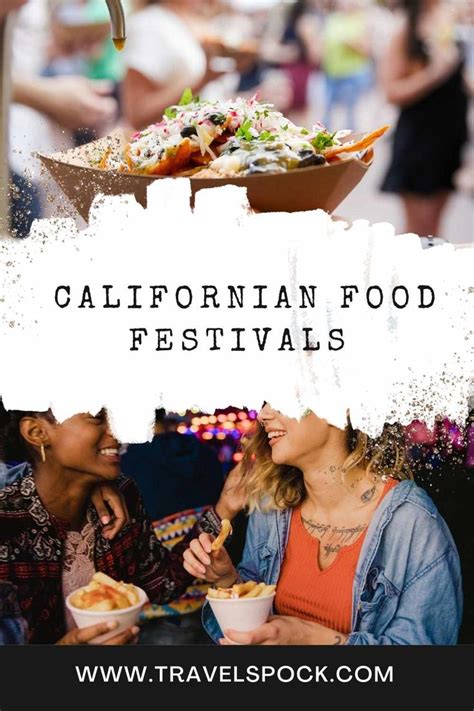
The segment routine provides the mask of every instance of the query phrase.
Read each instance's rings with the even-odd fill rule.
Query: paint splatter
[[[5,240],[0,247],[3,281],[0,293],[1,366],[0,387],[7,408],[44,410],[51,406],[58,419],[107,406],[117,436],[124,441],[143,441],[150,436],[155,406],[179,411],[195,405],[207,412],[230,404],[258,409],[264,400],[288,415],[299,416],[308,408],[342,428],[349,409],[353,425],[376,437],[386,421],[407,424],[416,418],[431,423],[438,414],[459,422],[466,420],[472,372],[472,294],[469,289],[474,250],[457,250],[450,244],[424,251],[416,235],[396,236],[392,225],[357,221],[350,227],[321,211],[289,214],[251,214],[244,190],[231,186],[201,191],[191,212],[189,180],[159,180],[150,187],[146,211],[130,196],[96,198],[88,227],[79,233],[71,219],[38,220],[28,240]]]

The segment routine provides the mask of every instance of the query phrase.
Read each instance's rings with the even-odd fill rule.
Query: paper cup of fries
[[[104,574],[99,572],[94,575],[90,583],[86,586],[70,593],[67,597],[65,603],[79,629],[87,627],[103,622],[117,621],[117,627],[105,634],[98,637],[95,641],[102,642],[115,636],[124,630],[136,624],[142,607],[148,600],[146,593],[139,587],[129,584],[116,581]]]
[[[222,630],[231,629],[242,632],[250,632],[266,622],[271,612],[275,593],[275,585],[268,585],[251,581],[235,585],[231,588],[226,589],[220,588],[210,588],[206,598]]]

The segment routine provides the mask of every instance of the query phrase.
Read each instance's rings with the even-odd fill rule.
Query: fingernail
[[[110,521],[110,517],[105,515],[101,517],[101,520],[102,524],[107,525]]]
[[[132,633],[135,635],[136,635],[140,632],[140,628],[137,626],[133,626],[131,629]]]
[[[210,565],[211,563],[211,559],[208,557],[206,557],[205,561],[206,565]]]
[[[107,623],[108,630],[109,629],[111,630],[114,629],[118,626],[118,624],[117,620],[112,620]]]

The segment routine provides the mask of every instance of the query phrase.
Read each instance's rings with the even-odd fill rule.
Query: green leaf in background
[[[180,106],[185,106],[190,104],[195,103],[195,99],[194,99],[192,90],[189,87],[184,90],[182,95],[178,104]],[[199,100],[199,97],[196,97],[196,100]]]

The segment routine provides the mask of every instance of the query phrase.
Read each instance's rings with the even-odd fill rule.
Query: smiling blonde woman
[[[211,538],[207,533],[192,541],[184,556],[185,570],[224,588],[238,581],[254,580],[277,585],[274,614],[267,623],[248,633],[220,629],[208,605],[204,610],[204,625],[213,639],[224,644],[339,644],[362,645],[417,644],[455,644],[462,615],[462,595],[459,557],[450,533],[429,496],[413,482],[405,457],[401,428],[387,425],[381,437],[374,441],[350,427],[340,430],[309,411],[299,420],[287,417],[265,404],[258,416],[258,430],[247,446],[243,464],[250,517],[245,548],[240,565],[235,570],[225,549],[211,553]]]

